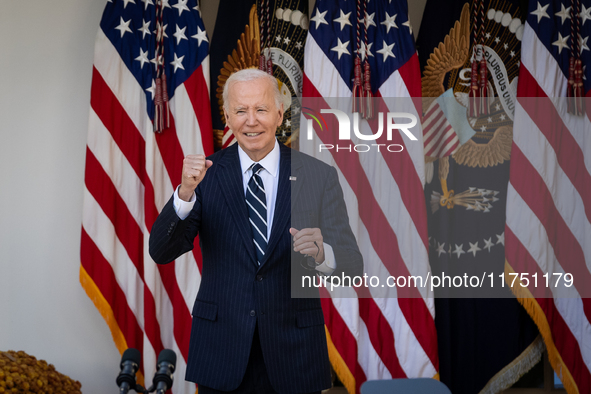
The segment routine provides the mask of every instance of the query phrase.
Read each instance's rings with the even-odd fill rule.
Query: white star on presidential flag
[[[459,245],[455,244],[455,250],[451,253],[456,254],[457,254],[457,258],[459,258],[461,254],[466,253],[463,250],[463,244]]]
[[[318,26],[321,24],[327,24],[328,26],[328,22],[325,20],[325,16],[327,12],[328,11],[325,11],[322,13],[321,14],[318,8],[316,10],[316,14],[312,19],[311,17],[311,21],[315,22],[316,24],[315,28],[318,29]]]
[[[487,249],[490,254],[490,248],[494,246],[493,241],[492,243],[490,236],[489,239],[483,241],[485,242],[484,249]]]
[[[341,55],[344,53],[350,55],[349,50],[348,52],[347,47],[350,41],[348,41],[344,43],[341,42],[340,38],[336,38],[338,39],[338,45],[330,49],[338,53],[338,59],[340,60]]]
[[[291,40],[290,41],[289,37],[285,37],[284,39],[284,43],[285,45],[289,45],[289,44]]]
[[[173,35],[177,40],[177,46],[181,41],[183,39],[188,40],[185,34],[186,26],[182,29],[181,30],[177,24],[176,27],[176,31]]]
[[[386,25],[387,29],[387,33],[389,33],[390,29],[390,28],[395,27],[393,28],[398,28],[398,27],[395,22],[396,16],[397,18],[397,14],[396,14],[391,17],[389,15],[387,11],[386,14],[386,19],[380,24]]]
[[[501,243],[504,247],[505,238],[504,235],[504,231],[501,235],[495,235],[497,236],[497,240],[496,244],[497,244]]]
[[[383,62],[385,62],[389,56],[395,58],[395,56],[392,51],[393,46],[394,48],[395,43],[389,45],[388,46],[384,39],[383,42],[383,48],[375,52],[379,53],[383,55]]]
[[[171,8],[171,6],[169,4],[169,0],[162,0],[162,7],[165,8]]]
[[[187,6],[187,4],[188,0],[178,0],[177,4],[173,5],[173,7],[178,9],[179,13],[179,17],[181,15],[184,10],[189,11],[190,13],[190,9]]]
[[[176,53],[174,53],[174,59],[170,64],[174,66],[174,71],[176,74],[177,69],[180,68],[184,70],[184,65],[183,67],[182,62],[185,56],[184,55],[179,58],[178,58]]]
[[[147,56],[148,56],[148,51],[144,52],[140,47],[140,55],[134,60],[142,62],[140,68],[143,69],[144,64],[150,62]]]
[[[467,252],[469,253],[473,253],[473,257],[475,257],[477,251],[481,251],[481,250],[478,246],[478,241],[474,244],[473,244],[470,242],[469,241],[470,247]]]
[[[121,35],[122,38],[126,32],[128,32],[132,33],[132,31],[129,27],[129,25],[131,21],[131,19],[126,22],[124,21],[122,17],[120,17],[120,23],[115,29],[120,31]]]
[[[582,4],[581,5],[582,9],[580,14],[579,15],[581,18],[581,25],[584,25],[587,20],[591,19],[591,7],[587,8]]]
[[[555,41],[551,44],[558,47],[558,51],[560,55],[563,48],[564,49],[565,47],[569,47],[569,45],[567,42],[570,36],[570,35],[565,36],[567,37],[562,37],[561,33],[559,31],[558,34],[558,40]]]
[[[146,34],[151,35],[150,28],[149,30],[150,22],[145,22],[147,21],[143,20],[143,27],[137,30],[142,32],[142,39],[145,39],[145,36]]]
[[[124,10],[128,4],[128,3],[132,2],[130,3],[136,4],[135,1],[136,0],[123,0],[124,2]]]
[[[302,42],[300,41],[298,41],[295,46],[296,46],[297,49],[301,49],[303,46]]]
[[[333,20],[333,22],[339,23],[341,26],[341,31],[343,30],[346,25],[352,26],[352,25],[349,20],[349,18],[351,14],[351,12],[344,14],[342,10],[340,10],[340,14],[339,18]]]
[[[145,9],[146,11],[149,5],[153,5],[155,4],[151,1],[153,0],[141,0],[144,2],[145,6]]]
[[[570,13],[571,7],[566,8],[565,9],[564,4],[561,3],[561,11],[554,14],[557,16],[561,18],[561,24],[565,24],[564,23],[566,19],[570,19]]]
[[[544,17],[550,18],[546,11],[549,5],[549,4],[546,5],[542,7],[538,1],[537,5],[537,9],[536,10],[531,12],[531,14],[536,15],[538,19],[538,23],[540,23],[541,19]]]
[[[198,30],[197,34],[193,35],[192,38],[194,38],[198,40],[198,46],[200,46],[203,41],[208,42],[207,36],[205,30],[201,30],[199,26],[198,25]]]

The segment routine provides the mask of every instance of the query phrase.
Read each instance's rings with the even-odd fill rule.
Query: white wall
[[[83,179],[94,41],[104,4],[103,0],[35,0],[23,1],[1,0],[0,27],[0,350],[21,350],[54,364],[59,371],[82,382],[84,392],[91,393],[114,391],[120,356],[113,344],[108,328],[81,287],[78,278]]]
[[[0,350],[21,350],[54,364],[59,371],[81,382],[84,393],[115,392],[120,356],[114,345],[106,324],[79,284],[78,274],[84,164],[94,43],[105,0],[0,0],[0,144]],[[207,29],[213,26],[218,0],[202,0]],[[417,29],[425,0],[409,0],[411,21]]]

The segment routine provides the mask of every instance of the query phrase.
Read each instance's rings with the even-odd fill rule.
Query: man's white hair
[[[225,84],[222,95],[224,110],[229,111],[228,102],[229,89],[231,85],[237,82],[243,82],[261,79],[268,80],[272,87],[274,99],[277,109],[280,108],[282,101],[281,92],[280,94],[278,83],[275,77],[265,72],[255,68],[248,68],[236,72],[230,75]]]

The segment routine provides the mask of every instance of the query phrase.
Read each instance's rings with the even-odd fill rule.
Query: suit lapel
[[[228,206],[236,225],[236,231],[241,234],[247,252],[253,263],[257,266],[257,260],[252,237],[252,232],[248,217],[248,211],[245,200],[241,169],[238,153],[238,144],[226,148],[228,152],[220,159],[218,174],[219,183]]]
[[[291,155],[291,149],[280,143],[280,165],[274,216],[271,234],[267,247],[265,257],[261,263],[261,268],[266,262],[268,257],[276,246],[280,238],[284,233],[289,231],[288,227],[291,216],[291,201],[292,197],[299,189],[299,185],[290,179],[293,170],[299,167],[299,161],[295,157]]]

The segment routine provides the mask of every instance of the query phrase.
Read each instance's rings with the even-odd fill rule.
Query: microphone
[[[156,394],[164,394],[167,390],[171,388],[173,384],[173,374],[175,369],[176,359],[176,353],[169,349],[165,349],[160,352],[157,362],[157,371],[153,379],[153,384],[156,388]]]
[[[125,350],[122,356],[120,366],[121,370],[116,380],[116,382],[120,389],[120,393],[125,394],[131,389],[135,389],[136,385],[136,373],[139,368],[141,359],[141,355],[138,349],[130,348]]]

